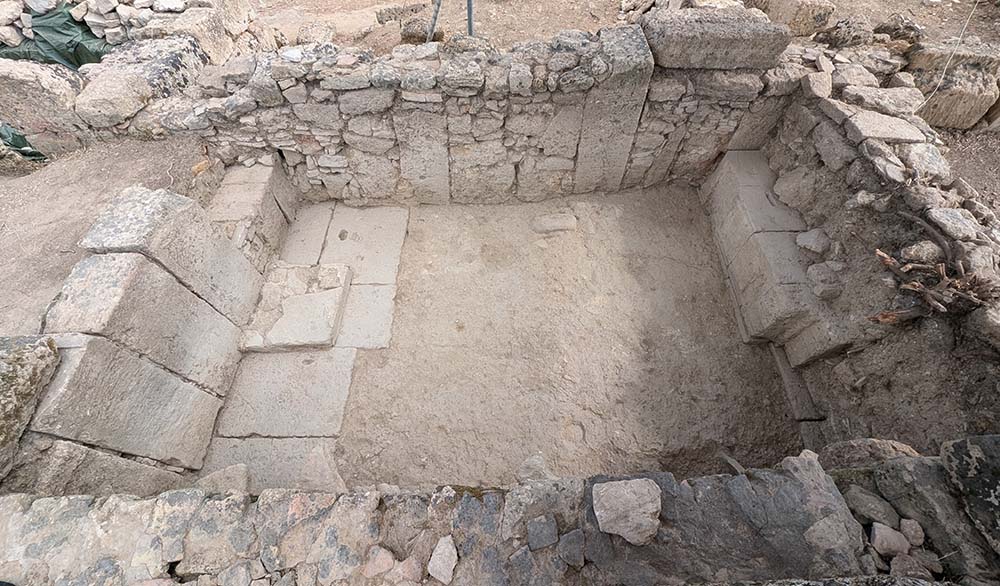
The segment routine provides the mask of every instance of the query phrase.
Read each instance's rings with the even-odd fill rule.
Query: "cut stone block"
[[[791,33],[786,25],[773,23],[760,11],[735,8],[713,10],[707,9],[672,10],[659,8],[646,13],[642,19],[642,27],[658,65],[665,68],[708,69],[770,69],[777,66],[780,56],[791,40]]]
[[[337,336],[351,279],[350,269],[345,265],[293,265],[279,261],[273,265],[261,290],[261,301],[251,323],[247,328],[243,338],[244,351],[270,351],[306,347],[325,347],[332,346]]]
[[[450,199],[449,159],[447,121],[445,114],[418,110],[403,111],[395,109],[392,118],[399,145],[400,183],[400,190],[404,195],[411,196],[420,203],[448,203]],[[376,197],[387,198],[392,194],[371,194]]]
[[[133,187],[126,190],[101,214],[81,241],[81,247],[96,253],[135,252],[143,254],[164,267],[188,288],[238,325],[246,324],[254,310],[263,277],[237,249],[213,228],[205,211],[193,200],[165,190],[152,191],[141,187]]]
[[[63,361],[39,405],[29,429],[133,455],[142,456],[168,464],[196,469],[201,466],[221,401],[136,354],[103,338],[83,335],[54,335]]]
[[[994,45],[966,41],[957,45],[953,42],[917,44],[907,55],[909,62],[906,70],[913,74],[916,86],[930,98],[919,112],[921,117],[933,126],[950,128],[967,129],[977,124],[1000,97],[998,78],[1000,74],[1000,49]]]
[[[905,120],[871,111],[864,110],[852,116],[844,123],[848,139],[857,144],[867,139],[874,139],[881,140],[887,143],[910,143],[925,142],[926,138],[920,130]]]
[[[234,464],[245,463],[250,471],[250,492],[256,495],[269,488],[288,488],[337,494],[346,493],[346,488],[337,468],[334,458],[335,440],[328,438],[230,438],[216,437],[211,444],[202,473],[207,474]]]
[[[228,168],[222,185],[257,185],[264,184],[268,193],[274,198],[289,223],[296,219],[299,205],[299,194],[280,165],[269,166],[259,164],[246,167],[241,165]]]
[[[352,285],[349,291],[344,317],[335,346],[369,349],[386,348],[390,344],[394,307],[395,285]]]
[[[295,222],[290,225],[280,256],[281,260],[290,264],[313,265],[320,263],[320,258],[334,211],[334,202],[322,202],[302,207],[298,212]]]
[[[391,207],[354,208],[339,205],[334,211],[321,261],[325,264],[346,264],[352,268],[352,284],[394,284],[396,280],[402,246],[406,233],[409,214],[408,209]]]
[[[258,270],[263,272],[270,259],[277,251],[287,231],[288,225],[285,215],[277,201],[271,194],[268,183],[273,167],[256,166],[249,168],[238,167],[238,171],[229,171],[207,210],[209,217]]]
[[[632,26],[602,29],[600,37],[604,55],[610,66],[611,75],[588,92],[583,114],[582,130],[579,143],[573,189],[575,193],[588,193],[601,190],[614,191],[619,189],[623,179],[654,66],[652,54],[639,26]]]
[[[65,282],[59,297],[46,315],[46,331],[50,333],[83,333],[103,336],[149,358],[154,362],[220,395],[225,394],[240,358],[239,345],[241,332],[235,325],[182,285],[169,273],[140,254],[91,255],[77,264]]]
[[[74,443],[28,432],[25,436],[11,471],[0,485],[0,493],[28,493],[40,496],[59,496],[77,494],[104,496],[115,494],[127,494],[139,496],[148,496],[179,488],[189,482],[181,475]]]
[[[220,414],[216,432],[217,436],[232,437],[264,436],[273,437],[330,437],[339,434],[349,391],[356,352],[355,348],[336,348],[320,351],[267,354],[250,354],[244,358],[225,405]]]

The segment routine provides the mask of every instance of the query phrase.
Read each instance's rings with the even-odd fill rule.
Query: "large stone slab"
[[[328,350],[270,354],[250,354],[242,361],[231,391],[219,416],[216,435],[227,437],[265,436],[270,437],[331,437],[339,434],[350,387],[356,350],[352,348],[334,348]]]
[[[638,25],[604,29],[600,33],[602,50],[611,70],[611,75],[589,90],[584,108],[573,189],[575,193],[588,193],[601,190],[617,191],[622,183],[653,69],[653,57]]]
[[[1000,570],[996,555],[965,513],[960,502],[953,494],[948,479],[948,472],[939,458],[901,457],[884,462],[875,469],[875,481],[880,492],[902,517],[917,521],[936,550],[948,553],[940,560],[948,575],[967,576],[985,583],[997,583],[1000,579]]]
[[[151,191],[140,186],[124,190],[98,218],[81,242],[81,246],[95,253],[137,252],[143,254],[164,267],[189,289],[239,326],[247,323],[255,307],[263,277],[225,237],[214,230],[205,211],[193,200],[165,190]]]
[[[240,358],[239,345],[241,332],[235,325],[176,280],[173,276],[141,254],[128,253],[90,256],[77,263],[65,282],[56,303],[47,312],[45,330],[50,333],[83,333],[104,336],[145,356],[154,362],[220,395],[225,395]]]
[[[929,98],[918,114],[932,126],[963,129],[970,128],[979,122],[1000,97],[998,78],[1000,74],[1000,48],[986,43],[968,42],[957,44],[951,41],[942,43],[919,43],[907,55],[909,62],[906,70],[914,75],[916,85]]]
[[[848,118],[844,124],[848,139],[856,145],[868,139],[880,140],[890,144],[903,143],[918,143],[927,141],[925,135],[916,127],[902,119],[867,110],[863,110]]]
[[[0,338],[0,480],[4,477],[10,469],[22,434],[35,411],[38,400],[55,371],[60,359],[54,343],[51,339],[40,337],[24,337],[20,338]]]
[[[344,264],[350,266],[352,271],[352,284],[392,284],[396,282],[402,246],[407,230],[409,214],[408,209],[395,207],[352,208],[347,206],[338,206],[334,211],[326,243],[320,262],[324,264]]]
[[[14,466],[0,485],[0,493],[21,492],[44,496],[57,496],[71,494],[83,494],[101,496],[116,494],[130,494],[140,496],[153,495],[182,486],[188,482],[179,474],[97,450],[75,443],[28,432],[14,461]]]
[[[830,0],[755,0],[745,3],[749,6],[757,7],[764,11],[772,21],[787,25],[794,36],[809,36],[825,28],[836,7]]]
[[[62,363],[40,403],[29,429],[129,454],[150,458],[167,464],[197,469],[201,466],[221,400],[155,365],[148,360],[103,338],[83,335],[55,336],[62,359]]]
[[[443,112],[430,112],[417,109],[407,110],[395,108],[391,116],[399,145],[400,183],[400,192],[405,197],[410,197],[421,203],[448,203],[450,198],[449,150],[448,145],[447,118]]]
[[[943,443],[941,450],[941,456],[952,484],[960,494],[965,510],[995,552],[1000,553],[1000,517],[997,500],[1000,493],[1000,435],[986,435]]]
[[[345,492],[345,486],[337,468],[334,458],[335,441],[329,438],[230,438],[217,437],[213,439],[202,472],[206,474],[239,463],[246,464],[250,471],[250,492],[256,495],[269,488],[290,488],[339,494]]]
[[[738,8],[673,10],[665,8],[650,11],[643,16],[641,24],[658,66],[666,68],[705,69],[770,69],[777,66],[779,58],[791,40],[791,33],[786,25],[772,23],[761,11]]]
[[[396,288],[392,285],[353,285],[350,290],[339,335],[336,341],[336,347],[342,347],[371,349],[386,348],[390,345]]]
[[[302,207],[298,212],[296,219],[290,226],[279,256],[280,260],[292,264],[314,265],[319,263],[334,210],[334,202],[321,202]]]

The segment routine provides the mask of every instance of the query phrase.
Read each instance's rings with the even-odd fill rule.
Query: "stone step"
[[[207,207],[207,211],[212,223],[222,231],[259,271],[263,272],[269,262],[281,248],[289,226],[296,218],[298,195],[280,166],[267,166],[258,164],[250,167],[237,166],[229,168],[219,189]]]

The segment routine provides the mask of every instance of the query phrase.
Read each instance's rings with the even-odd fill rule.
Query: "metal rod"
[[[467,32],[470,37],[474,36],[473,17],[474,12],[473,9],[473,0],[467,0]]]
[[[434,35],[438,18],[443,0],[436,0],[433,13],[432,18],[428,32],[426,42],[432,42]]]

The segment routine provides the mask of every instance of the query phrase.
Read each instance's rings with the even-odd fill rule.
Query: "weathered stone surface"
[[[848,86],[856,86],[878,88],[880,84],[878,78],[862,65],[854,63],[837,64],[833,74],[833,86],[836,88],[842,88]]]
[[[642,27],[658,65],[665,68],[748,69],[770,69],[778,64],[778,59],[792,38],[789,29],[784,25],[772,23],[760,12],[736,8],[716,10],[680,10],[658,9],[646,13],[641,20]]]
[[[526,525],[529,548],[533,551],[541,549],[556,544],[559,540],[559,535],[558,526],[555,517],[551,514],[547,514],[528,521]]]
[[[276,253],[287,232],[289,218],[294,218],[296,205],[293,197],[284,196],[280,202],[277,197],[288,192],[282,188],[283,180],[272,175],[284,175],[279,167],[266,167],[260,164],[249,168],[241,167],[231,168],[207,208],[209,218],[244,254],[259,272],[263,272],[267,264]]]
[[[428,564],[428,573],[435,579],[444,584],[450,584],[453,578],[454,569],[458,561],[458,553],[451,535],[447,535],[439,540],[434,549]]]
[[[337,494],[345,492],[346,488],[336,466],[334,455],[335,441],[330,438],[268,438],[264,437],[234,438],[215,437],[209,447],[202,473],[207,475],[235,464],[246,464],[250,473],[250,494],[258,494],[269,488],[298,489],[308,491],[321,491]]]
[[[352,273],[351,283],[356,285],[395,284],[402,246],[407,230],[409,214],[406,208],[392,207],[354,208],[341,205],[335,209],[328,233],[327,243],[320,261],[325,264],[343,264],[351,267]]]
[[[885,499],[891,503],[900,515],[917,521],[923,528],[929,540],[937,551],[945,551],[951,554],[941,559],[942,566],[952,575],[963,575],[988,583],[997,581],[1000,577],[1000,570],[996,556],[977,529],[965,514],[960,503],[953,495],[949,484],[947,471],[938,458],[901,457],[883,462],[875,469],[875,479],[879,490]]]
[[[902,457],[916,457],[920,455],[916,450],[905,444],[892,440],[868,438],[836,442],[826,445],[819,453],[820,464],[827,470],[867,467],[875,466],[884,461]]]
[[[58,496],[70,494],[86,494],[100,496],[115,494],[131,494],[141,496],[153,495],[182,486],[187,481],[178,474],[117,456],[72,442],[59,440],[43,435],[26,432],[10,471],[0,484],[0,493],[29,493],[41,496]]]
[[[825,28],[830,17],[836,8],[834,4],[828,0],[766,0],[753,3],[764,6],[755,6],[762,9],[772,21],[787,25],[794,36],[809,36]]]
[[[343,320],[335,345],[342,348],[362,348],[367,349],[386,348],[390,345],[396,289],[395,285],[353,285],[349,291]]]
[[[978,308],[971,313],[966,319],[966,327],[971,334],[991,344],[996,348],[1000,348],[1000,307],[994,304]]]
[[[421,203],[447,203],[450,199],[448,139],[445,116],[420,110],[403,111],[393,110],[393,122],[400,148],[400,168],[401,190],[407,197],[411,197]]]
[[[59,361],[59,355],[54,343],[50,338],[34,337],[18,338],[0,338],[0,480],[4,477],[10,469],[22,434],[33,416],[39,398],[55,372]]]
[[[836,124],[831,121],[822,121],[813,131],[814,145],[824,164],[834,172],[844,168],[854,161],[858,155],[858,150],[845,139]]]
[[[195,483],[195,487],[209,494],[222,494],[230,492],[249,493],[250,481],[250,475],[249,468],[244,464],[240,463],[229,466],[206,475],[201,478]]]
[[[252,530],[252,520],[248,513],[253,507],[248,494],[229,494],[224,496],[204,499],[193,512],[186,523],[187,529],[182,538],[183,552],[175,571],[180,575],[187,575],[207,573],[217,574],[230,567],[241,558],[249,557],[256,544]]]
[[[848,139],[856,144],[868,139],[878,139],[890,144],[924,142],[925,138],[923,133],[913,125],[901,119],[867,110],[863,110],[852,116],[844,122]]]
[[[61,144],[63,149],[47,148],[49,144],[41,144],[33,135],[57,135],[73,131],[84,124],[73,109],[76,99],[83,86],[83,77],[61,65],[42,64],[24,60],[1,59],[0,64],[0,108],[6,121],[26,134],[34,146],[48,153],[56,153],[67,148],[65,141],[48,141],[54,145]],[[69,144],[76,147],[77,139],[72,139]]]
[[[843,100],[848,103],[858,105],[870,110],[874,110],[892,116],[905,116],[914,114],[924,101],[924,95],[919,89],[906,87],[886,88],[855,86],[848,86],[843,89]]]
[[[863,549],[861,526],[855,521],[830,477],[823,472],[814,454],[805,451],[799,458],[786,458],[776,470],[754,470],[747,476],[715,476],[676,482],[671,474],[652,475],[662,490],[661,524],[657,538],[648,546],[637,548],[612,539],[606,547],[611,549],[603,556],[590,544],[598,524],[591,508],[585,513],[588,557],[600,570],[598,575],[613,582],[627,576],[639,583],[665,583],[667,572],[675,582],[706,582],[718,580],[718,568],[726,567],[728,581],[773,579],[777,577],[856,575],[860,572],[858,557]],[[664,570],[661,565],[664,559],[671,559],[670,570]],[[781,519],[781,527],[773,525],[776,519]]]
[[[899,144],[897,151],[901,159],[912,172],[916,181],[922,183],[932,182],[937,184],[948,185],[952,183],[952,175],[950,165],[937,147],[929,143]]]
[[[214,231],[205,211],[192,200],[165,190],[152,191],[134,186],[126,190],[100,215],[81,242],[81,246],[95,253],[137,252],[145,255],[165,268],[188,288],[238,325],[246,324],[254,309],[263,278],[233,245]]]
[[[801,81],[802,90],[804,95],[811,98],[829,98],[833,90],[832,77],[830,73],[821,71],[822,72],[811,73],[803,77]]]
[[[925,537],[923,530],[917,521],[910,519],[901,519],[899,530],[907,539],[912,546],[917,547],[923,545]]]
[[[960,495],[965,510],[996,553],[1000,554],[1000,518],[997,514],[997,496],[1000,492],[1000,435],[985,435],[944,443],[941,449],[941,458],[948,472],[950,481]],[[923,530],[918,535],[923,538]]]
[[[973,240],[977,238],[978,233],[985,229],[976,220],[974,216],[967,210],[959,208],[933,208],[926,211],[927,218],[948,236],[957,240]]]
[[[221,401],[155,365],[148,360],[103,338],[81,335],[61,335],[54,338],[62,356],[62,363],[40,404],[29,429],[187,468],[200,468]]]
[[[977,124],[1000,97],[1000,88],[997,80],[1000,73],[1000,62],[996,46],[969,42],[959,43],[919,43],[908,54],[909,64],[906,70],[914,75],[916,86],[930,97],[918,114],[933,126],[951,128],[968,129]]]
[[[263,436],[268,437],[331,437],[339,434],[349,391],[356,350],[352,348],[338,348],[329,350],[271,354],[250,354],[243,359],[226,404],[220,414],[216,429],[216,436],[235,437]]]
[[[593,488],[593,507],[599,526],[603,532],[618,535],[634,545],[645,545],[655,537],[659,526],[660,502],[660,487],[650,478],[595,484]]]
[[[573,189],[575,193],[588,193],[600,190],[614,191],[619,189],[624,176],[653,68],[653,57],[639,26],[603,29],[600,34],[604,56],[610,68],[610,75],[589,91],[584,108]]]
[[[455,203],[470,203],[497,204],[506,202],[513,197],[515,178],[515,165],[507,160],[508,152],[500,140],[476,142],[468,144],[451,146],[450,151],[451,197]]]
[[[900,520],[899,516],[889,503],[877,495],[857,485],[852,485],[843,492],[844,499],[853,514],[861,523],[866,525],[876,522],[890,528],[895,529],[899,527]]]
[[[103,336],[125,346],[164,367],[220,395],[225,395],[239,360],[239,329],[182,285],[171,275],[141,254],[107,254],[88,257],[77,264],[64,284],[58,299],[46,315],[46,332],[77,332]]]

